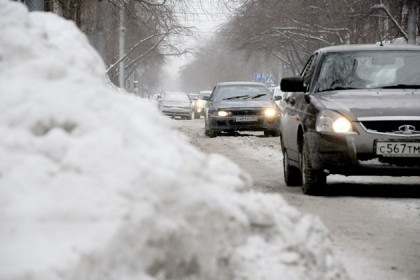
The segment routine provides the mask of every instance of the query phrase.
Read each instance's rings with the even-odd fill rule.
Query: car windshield
[[[189,98],[192,100],[197,100],[198,98],[198,94],[188,94]]]
[[[203,91],[205,92],[200,92],[199,97],[199,99],[203,99],[204,96],[210,96],[211,95],[211,91]]]
[[[331,53],[325,56],[319,73],[317,85],[315,83],[316,91],[321,91],[351,89],[388,88],[420,88],[420,51],[388,51],[370,51]]]
[[[214,94],[215,96],[215,101],[226,100],[256,100],[254,99],[263,100],[270,100],[272,96],[270,92],[265,86],[261,85],[229,85],[225,86],[220,86]]]
[[[185,94],[180,92],[166,92],[165,95],[164,99],[166,100],[175,101],[184,101],[188,102],[190,101],[189,97]]]

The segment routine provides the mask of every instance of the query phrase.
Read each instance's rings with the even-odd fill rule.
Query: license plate
[[[258,117],[256,116],[242,116],[240,117],[236,117],[236,122],[254,122],[258,121]]]
[[[376,154],[384,156],[393,157],[420,157],[420,143],[404,142],[377,142],[376,149]]]

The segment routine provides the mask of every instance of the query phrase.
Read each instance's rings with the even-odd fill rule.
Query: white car
[[[204,95],[205,96],[209,97],[211,95],[212,91],[200,91],[198,98],[195,104],[194,111],[194,115],[196,119],[197,119],[204,115],[204,108],[206,104],[206,100],[203,100]]]
[[[165,115],[171,116],[173,118],[178,117],[187,119],[191,120],[193,116],[193,110],[190,99],[188,95],[182,92],[161,92],[161,99],[159,103],[159,108],[161,112]]]

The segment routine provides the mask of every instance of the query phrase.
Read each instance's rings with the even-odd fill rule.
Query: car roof
[[[420,46],[410,45],[399,45],[385,44],[381,46],[382,45],[376,44],[350,44],[346,45],[341,45],[331,46],[319,49],[316,52],[322,53],[337,52],[363,51],[376,51],[391,50],[389,51],[401,50],[420,51]]]
[[[238,82],[222,82],[217,84],[217,86],[226,86],[237,85],[241,85],[258,86],[262,86],[266,87],[265,85],[259,82],[248,82],[244,81],[246,82],[236,81]]]

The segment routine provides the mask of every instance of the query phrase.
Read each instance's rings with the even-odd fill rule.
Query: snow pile
[[[237,166],[221,156],[206,156],[189,145],[185,138],[170,129],[170,121],[160,115],[150,103],[118,91],[106,82],[103,63],[74,24],[51,14],[29,13],[20,3],[0,0],[0,224],[0,279],[218,279],[348,279],[344,269],[335,257],[327,231],[317,217],[301,214],[292,208],[278,195],[257,194],[248,191],[252,181]]]

